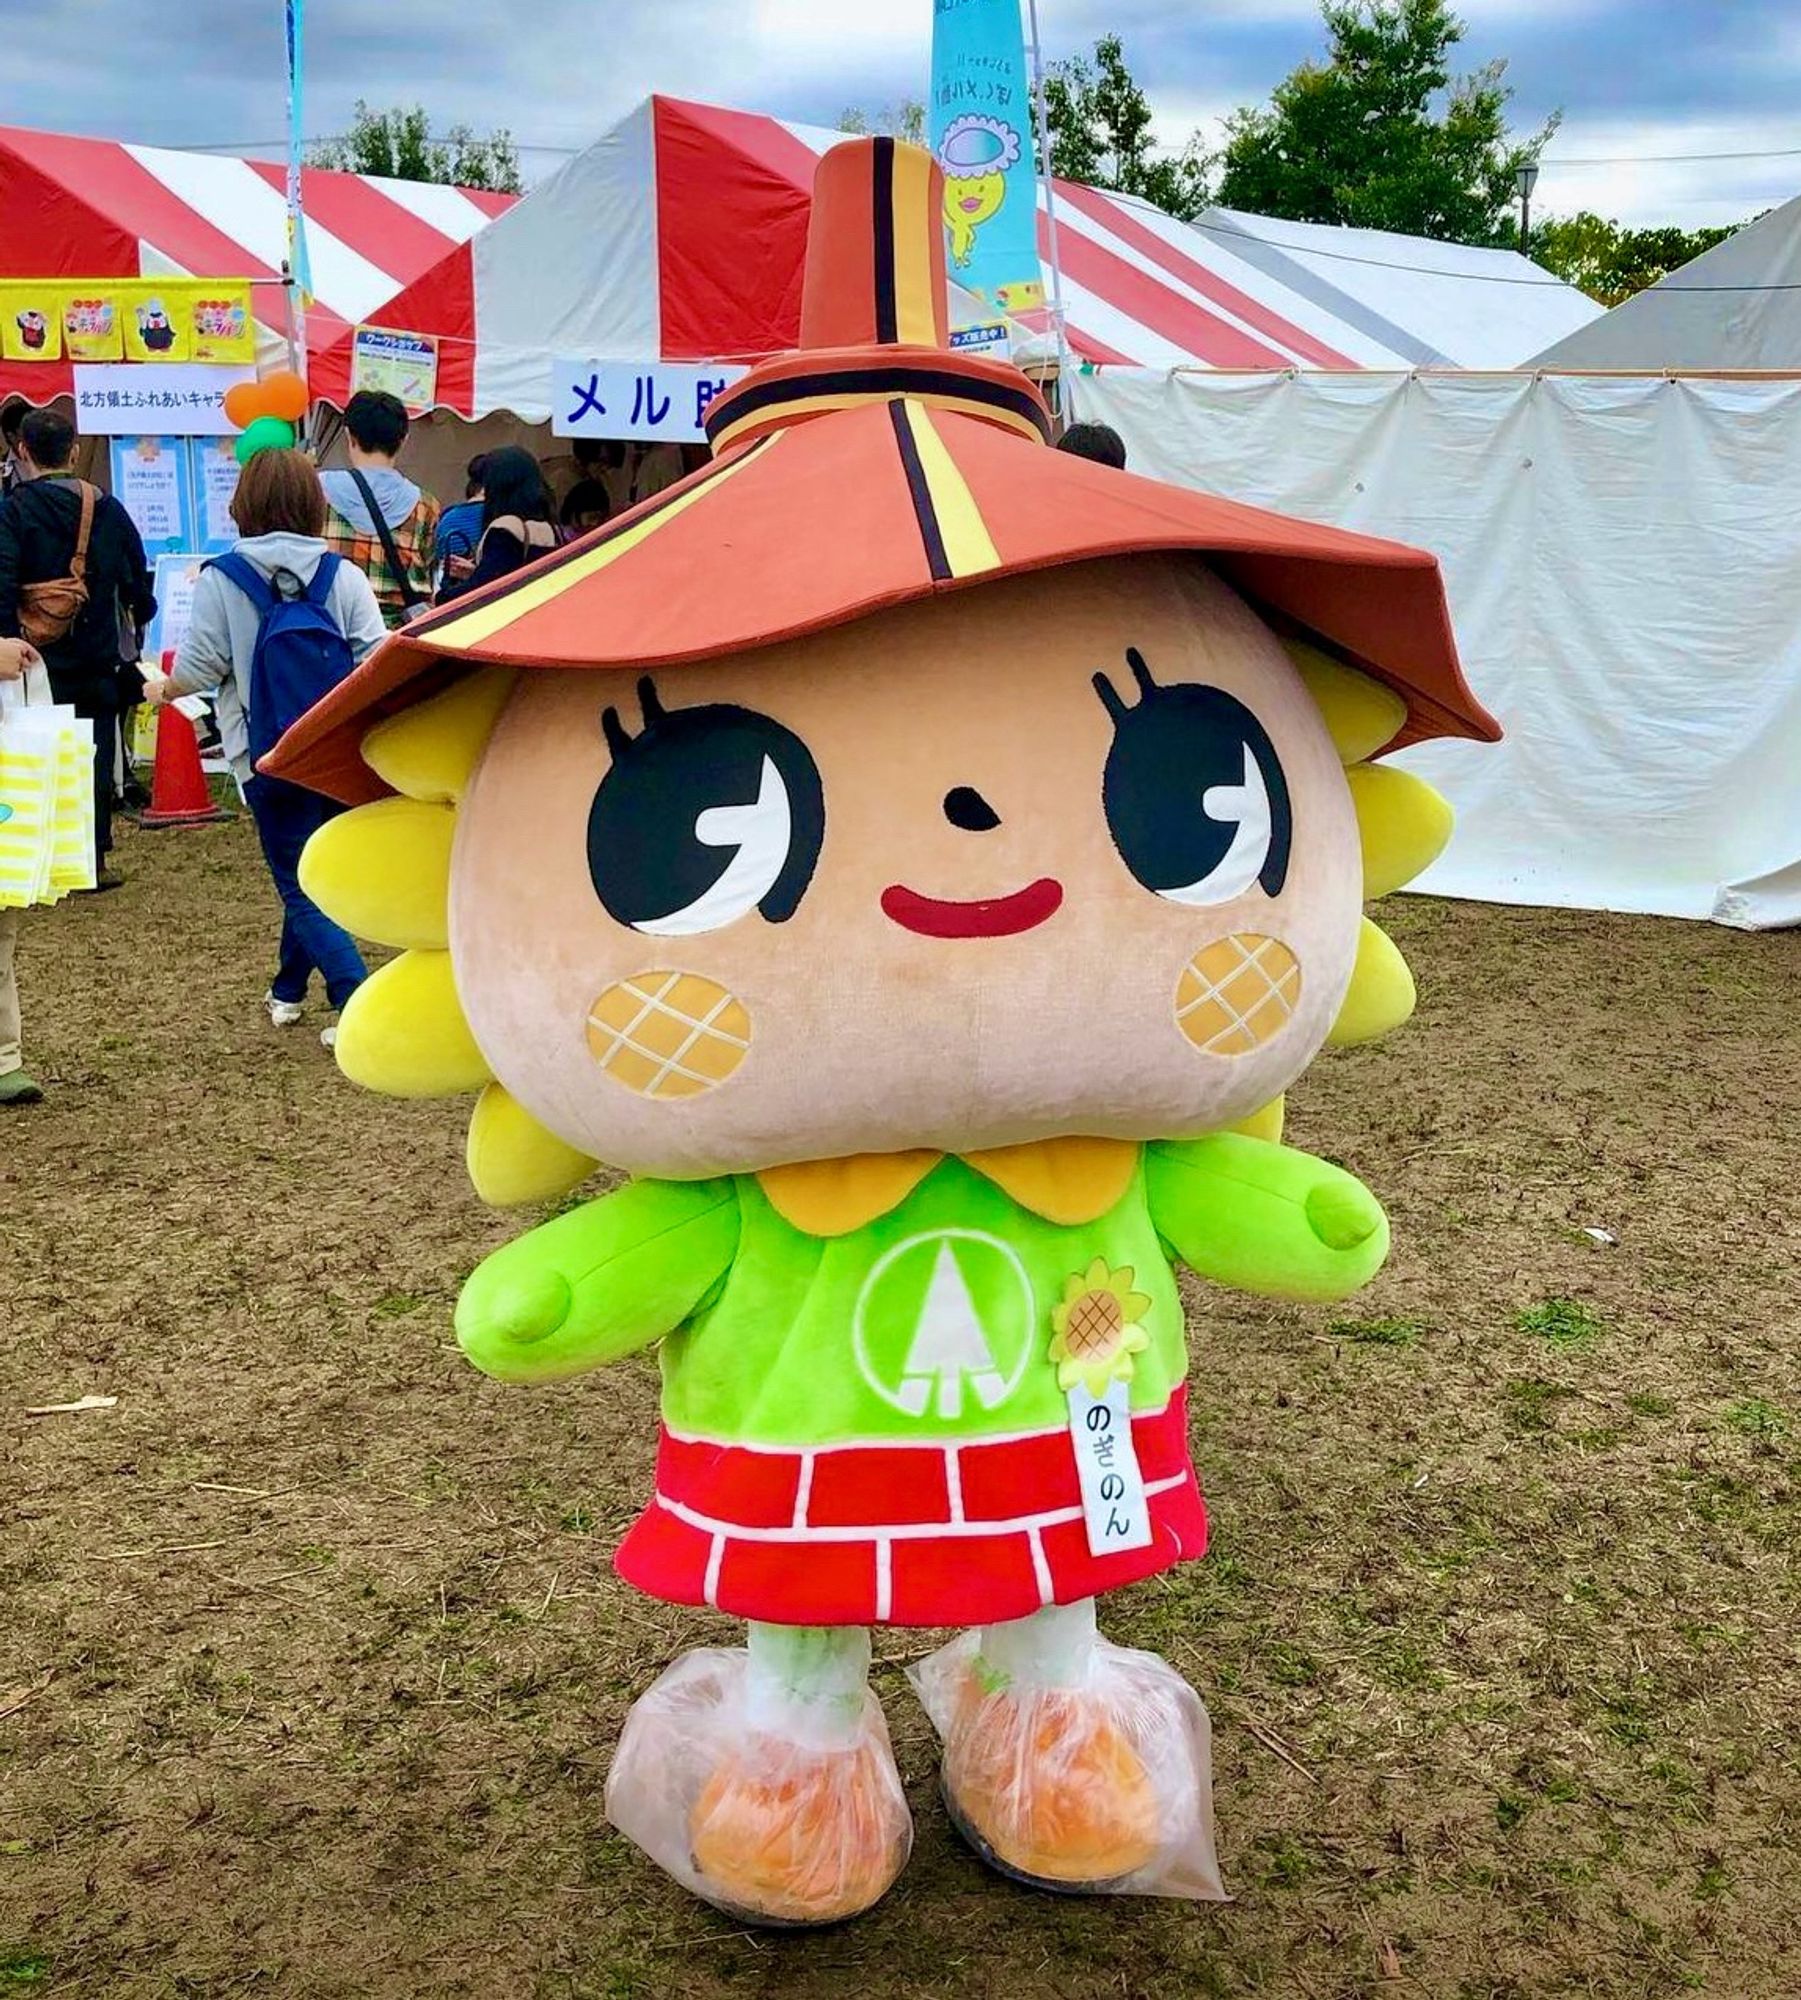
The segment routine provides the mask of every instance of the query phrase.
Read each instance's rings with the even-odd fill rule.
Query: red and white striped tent
[[[185,276],[251,280],[261,346],[275,350],[286,314],[279,279],[287,239],[284,165],[0,127],[0,278]],[[308,169],[302,185],[316,302],[308,316],[309,340],[326,345],[515,205],[511,196]],[[41,403],[70,390],[67,364],[0,362],[0,391]]]
[[[457,248],[378,311],[381,325],[439,338],[439,404],[469,418],[505,411],[534,423],[548,418],[552,359],[731,360],[784,351],[796,343],[805,238],[815,163],[842,133],[660,96],[652,98],[530,194],[493,228]],[[1511,253],[1432,243],[1402,236],[1274,222],[1215,209],[1185,224],[1136,199],[1058,182],[1059,249],[1069,336],[1077,356],[1091,363],[1234,369],[1511,366],[1594,315],[1590,301]],[[349,390],[348,342],[314,350],[314,392],[340,405]]]

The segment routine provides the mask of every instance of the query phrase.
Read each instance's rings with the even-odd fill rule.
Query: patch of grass
[[[1503,1386],[1506,1419],[1513,1427],[1522,1431],[1545,1432],[1553,1427],[1555,1405],[1571,1398],[1576,1392],[1566,1386],[1536,1378],[1509,1378]]]
[[[560,1518],[560,1525],[564,1532],[585,1536],[593,1532],[596,1524],[594,1515],[584,1506],[578,1505],[565,1511]]]
[[[1646,1417],[1664,1417],[1672,1414],[1675,1406],[1670,1400],[1654,1394],[1641,1392],[1629,1395],[1626,1400],[1628,1409],[1635,1415]]]
[[[1256,1844],[1265,1858],[1264,1879],[1272,1885],[1291,1886],[1298,1884],[1314,1873],[1315,1859],[1303,1844],[1286,1833],[1260,1836]]]
[[[1729,1892],[1732,1881],[1731,1874],[1720,1855],[1710,1854],[1706,1858],[1697,1878],[1696,1895],[1702,1900],[1716,1900]]]
[[[1634,1696],[1604,1697],[1605,1719],[1602,1725],[1606,1732],[1621,1744],[1631,1747],[1647,1742],[1651,1734],[1650,1720],[1642,1703]]]
[[[1293,1686],[1311,1685],[1319,1676],[1318,1662],[1305,1648],[1290,1642],[1278,1640],[1270,1643],[1265,1655],[1270,1677],[1279,1684]]]
[[[392,1291],[382,1295],[373,1303],[372,1310],[377,1317],[392,1318],[408,1316],[426,1305],[430,1302],[427,1297],[400,1291]]]
[[[1497,1796],[1495,1803],[1495,1816],[1497,1824],[1502,1832],[1510,1832],[1526,1818],[1531,1809],[1530,1801],[1513,1794],[1502,1794]]]
[[[1761,1397],[1751,1397],[1735,1402],[1723,1412],[1724,1420],[1728,1425],[1746,1435],[1771,1440],[1784,1436],[1790,1427],[1788,1417],[1780,1407]]]
[[[50,1968],[49,1959],[41,1953],[22,1947],[0,1947],[0,1994],[23,1993],[40,1984],[47,1978]]]
[[[1587,1307],[1574,1300],[1555,1298],[1517,1312],[1514,1317],[1515,1329],[1559,1348],[1580,1348],[1598,1338],[1604,1330],[1602,1323]]]
[[[1334,1322],[1328,1329],[1330,1337],[1362,1345],[1385,1346],[1409,1346],[1417,1344],[1426,1330],[1419,1321],[1403,1318],[1386,1317],[1360,1321],[1350,1320]]]

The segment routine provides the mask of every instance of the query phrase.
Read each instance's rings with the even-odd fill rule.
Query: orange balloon
[[[267,376],[261,383],[263,413],[284,420],[297,423],[305,417],[310,401],[307,385],[299,374],[290,370],[282,370]]]
[[[263,398],[263,385],[257,382],[241,382],[230,388],[224,398],[223,407],[227,421],[241,430],[267,411]]]

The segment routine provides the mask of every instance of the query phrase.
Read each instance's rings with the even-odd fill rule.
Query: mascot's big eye
[[[648,676],[638,686],[645,728],[630,738],[617,710],[607,708],[601,722],[613,760],[590,809],[587,843],[590,877],[602,905],[618,922],[650,935],[680,937],[718,930],[758,908],[767,920],[780,923],[793,915],[817,865],[824,829],[823,793],[815,761],[797,735],[763,715],[737,706],[716,705],[666,712]]]
[[[1141,654],[1133,648],[1125,655],[1143,699],[1130,708],[1103,673],[1093,683],[1116,728],[1103,777],[1103,805],[1111,835],[1129,870],[1144,887],[1177,904],[1208,907],[1233,900],[1258,883],[1273,897],[1286,881],[1292,834],[1291,808],[1286,781],[1268,734],[1247,707],[1225,691],[1193,683],[1157,687]]]

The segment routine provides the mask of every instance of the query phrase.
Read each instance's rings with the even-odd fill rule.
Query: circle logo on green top
[[[859,1369],[874,1392],[899,1412],[923,1422],[952,1423],[974,1412],[998,1410],[1017,1390],[1035,1346],[1036,1314],[1032,1286],[1018,1253],[1002,1240],[975,1230],[941,1229],[910,1238],[887,1251],[869,1271],[854,1307],[853,1348]]]

